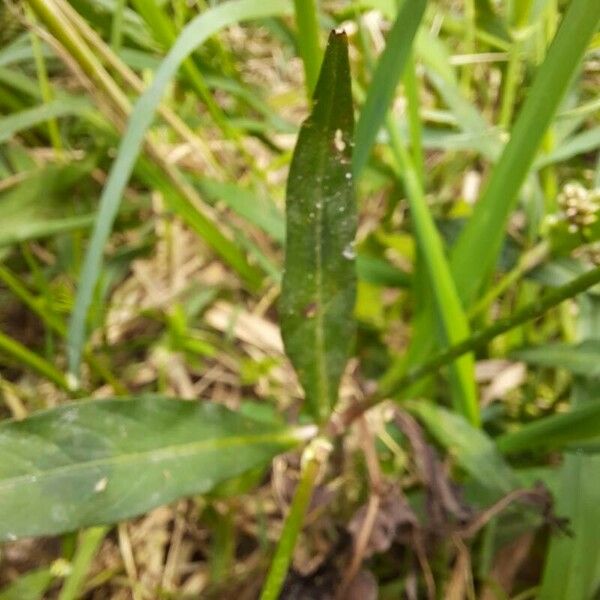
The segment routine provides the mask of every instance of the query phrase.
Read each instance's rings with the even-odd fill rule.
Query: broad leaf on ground
[[[256,422],[216,404],[175,400],[162,397],[151,396],[134,399],[119,399],[84,401],[39,413],[22,421],[10,421],[0,424],[0,541],[26,536],[56,534],[95,524],[116,522],[185,496],[207,492],[219,482],[237,475],[253,467],[266,464],[276,454],[287,450],[297,443],[298,438],[294,431],[277,425]]]

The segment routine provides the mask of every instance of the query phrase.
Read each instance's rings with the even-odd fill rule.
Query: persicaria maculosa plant
[[[82,133],[103,141],[80,162],[58,163],[31,173],[11,172],[6,165],[29,164],[20,145],[1,148],[0,217],[7,194],[34,180],[39,191],[57,184],[59,200],[93,172],[96,180],[111,147],[119,145],[103,183],[98,210],[49,224],[81,243],[79,228],[93,226],[83,264],[68,262],[70,273],[81,272],[68,326],[46,295],[45,271],[63,276],[51,260],[41,269],[35,258],[65,260],[67,243],[22,249],[27,275],[22,284],[0,258],[0,284],[43,321],[47,354],[53,352],[54,336],[65,339],[68,375],[0,330],[0,351],[51,381],[64,395],[54,407],[0,422],[0,542],[28,537],[65,535],[69,574],[45,573],[63,600],[76,598],[91,558],[104,539],[126,549],[124,529],[107,527],[188,496],[193,519],[210,522],[200,544],[218,594],[228,569],[249,544],[256,557],[250,576],[259,575],[262,599],[345,596],[366,564],[383,597],[461,597],[474,591],[490,598],[494,561],[507,537],[531,548],[549,546],[538,595],[543,600],[589,599],[598,589],[598,444],[600,425],[597,378],[600,353],[597,247],[600,234],[598,128],[592,125],[598,102],[576,78],[592,83],[600,8],[597,0],[522,2],[464,2],[464,11],[425,1],[338,3],[332,11],[313,0],[230,0],[201,10],[186,2],[146,0],[107,3],[114,9],[110,48],[76,10],[88,0],[26,0],[32,10],[57,44],[45,52],[37,45],[0,48],[0,81],[16,81],[16,89],[0,95],[0,141],[31,127],[31,142],[63,147],[56,117],[87,115],[64,126],[75,149]],[[253,305],[259,291],[261,313],[278,319],[285,352],[301,386],[299,397],[285,367],[285,393],[256,392],[261,404],[225,394],[218,401],[177,399],[161,394],[128,396],[129,377],[120,380],[94,353],[113,353],[112,345],[97,342],[111,325],[91,314],[110,253],[105,252],[114,223],[130,222],[128,189],[136,201],[150,190],[161,199],[160,226],[172,216],[236,284],[202,291],[189,306],[159,309],[152,315],[171,335],[142,349],[168,348],[201,367],[189,372],[205,377],[203,358],[221,352],[247,394],[242,363],[255,373],[279,360],[263,349],[256,355],[216,337],[236,320],[219,330],[204,312],[237,298]],[[235,65],[240,56],[215,34],[232,25],[258,18],[270,45],[293,34],[305,71],[309,114],[300,127],[287,178],[285,215],[272,203],[263,215],[255,190],[280,191],[245,146],[252,130],[278,169],[289,157],[274,135],[297,130],[237,74],[203,79],[207,63]],[[101,100],[92,119],[87,98],[50,97],[43,62],[56,46],[69,58]],[[523,362],[517,385],[533,396],[523,404],[483,399],[478,362]],[[353,79],[344,29],[331,31],[325,53],[320,47],[320,15],[338,24],[352,21]],[[215,131],[240,155],[241,165],[222,164],[203,141]],[[539,476],[558,500],[557,515],[570,515],[574,537],[553,536],[561,523],[550,511],[549,493],[530,486]],[[340,383],[353,353],[360,357],[348,404],[340,403]],[[162,142],[179,143],[216,176],[177,162],[186,152],[164,153]],[[577,318],[567,311],[547,317],[531,331],[524,326],[579,293]],[[311,553],[314,540],[324,544],[308,575],[293,569],[293,558]],[[131,67],[154,65],[157,49],[168,51],[146,88]],[[366,12],[380,20],[381,44],[370,43]],[[356,244],[358,216],[355,188],[360,181],[365,225]],[[107,383],[118,397],[81,399]],[[568,154],[568,175],[585,181],[565,185],[559,162]],[[220,106],[210,92],[221,85],[233,108]],[[9,68],[29,57],[33,67],[15,78]],[[164,247],[168,228],[141,234]],[[543,338],[552,342],[520,349],[514,341]],[[208,59],[199,46],[208,41],[220,50]],[[135,565],[123,558],[133,594]],[[0,251],[18,245],[0,231]],[[546,369],[539,375],[523,374],[525,363]],[[73,532],[81,529],[76,554],[69,554]],[[163,390],[159,375],[143,389]],[[2,371],[0,392],[13,389]],[[26,77],[37,71],[41,93]],[[3,115],[23,101],[22,114]],[[547,370],[563,369],[547,383]],[[256,493],[255,504],[237,496]],[[207,108],[198,121],[197,102]],[[558,451],[563,461],[557,485]],[[143,22],[143,33],[127,38]],[[353,94],[358,106],[355,133]],[[516,247],[522,257],[510,265]],[[554,288],[536,296],[543,284]],[[29,106],[41,94],[44,104]]]

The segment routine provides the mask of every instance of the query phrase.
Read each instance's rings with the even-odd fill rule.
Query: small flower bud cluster
[[[597,222],[600,214],[600,188],[589,190],[577,182],[570,182],[565,185],[557,200],[563,217],[568,224],[568,229],[570,233],[585,233],[585,229]]]

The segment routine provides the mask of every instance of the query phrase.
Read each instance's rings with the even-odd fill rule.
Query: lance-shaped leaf
[[[297,372],[312,414],[319,420],[326,419],[336,401],[340,380],[351,349],[355,326],[352,315],[356,292],[355,255],[353,244],[357,222],[351,167],[351,143],[353,132],[353,116],[347,42],[346,34],[333,31],[330,36],[315,93],[312,113],[302,125],[292,161],[287,188],[287,233],[285,267],[280,306],[280,319],[285,349]]]
[[[216,404],[190,402],[152,396],[129,400],[121,399],[86,401],[39,413],[22,421],[10,421],[0,424],[0,541],[25,536],[56,534],[95,524],[110,523],[139,514],[180,497],[207,492],[220,481],[236,476],[253,467],[265,464],[275,455],[288,449],[298,442],[298,433],[279,426],[255,422]]]

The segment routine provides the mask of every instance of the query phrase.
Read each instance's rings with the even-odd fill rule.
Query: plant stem
[[[286,577],[300,531],[304,521],[321,466],[325,462],[330,450],[330,444],[322,438],[315,438],[305,450],[302,459],[302,470],[300,480],[297,486],[287,518],[261,594],[260,600],[277,600],[279,596]]]
[[[405,373],[390,372],[388,376],[381,382],[379,390],[376,396],[369,404],[375,404],[383,399],[398,394],[404,388],[422,378],[434,373],[460,356],[486,344],[496,337],[514,328],[538,317],[562,302],[579,294],[600,282],[600,267],[596,267],[566,284],[547,293],[537,300],[528,304],[509,317],[497,321],[490,326],[473,334],[467,339],[441,352],[430,359]]]

